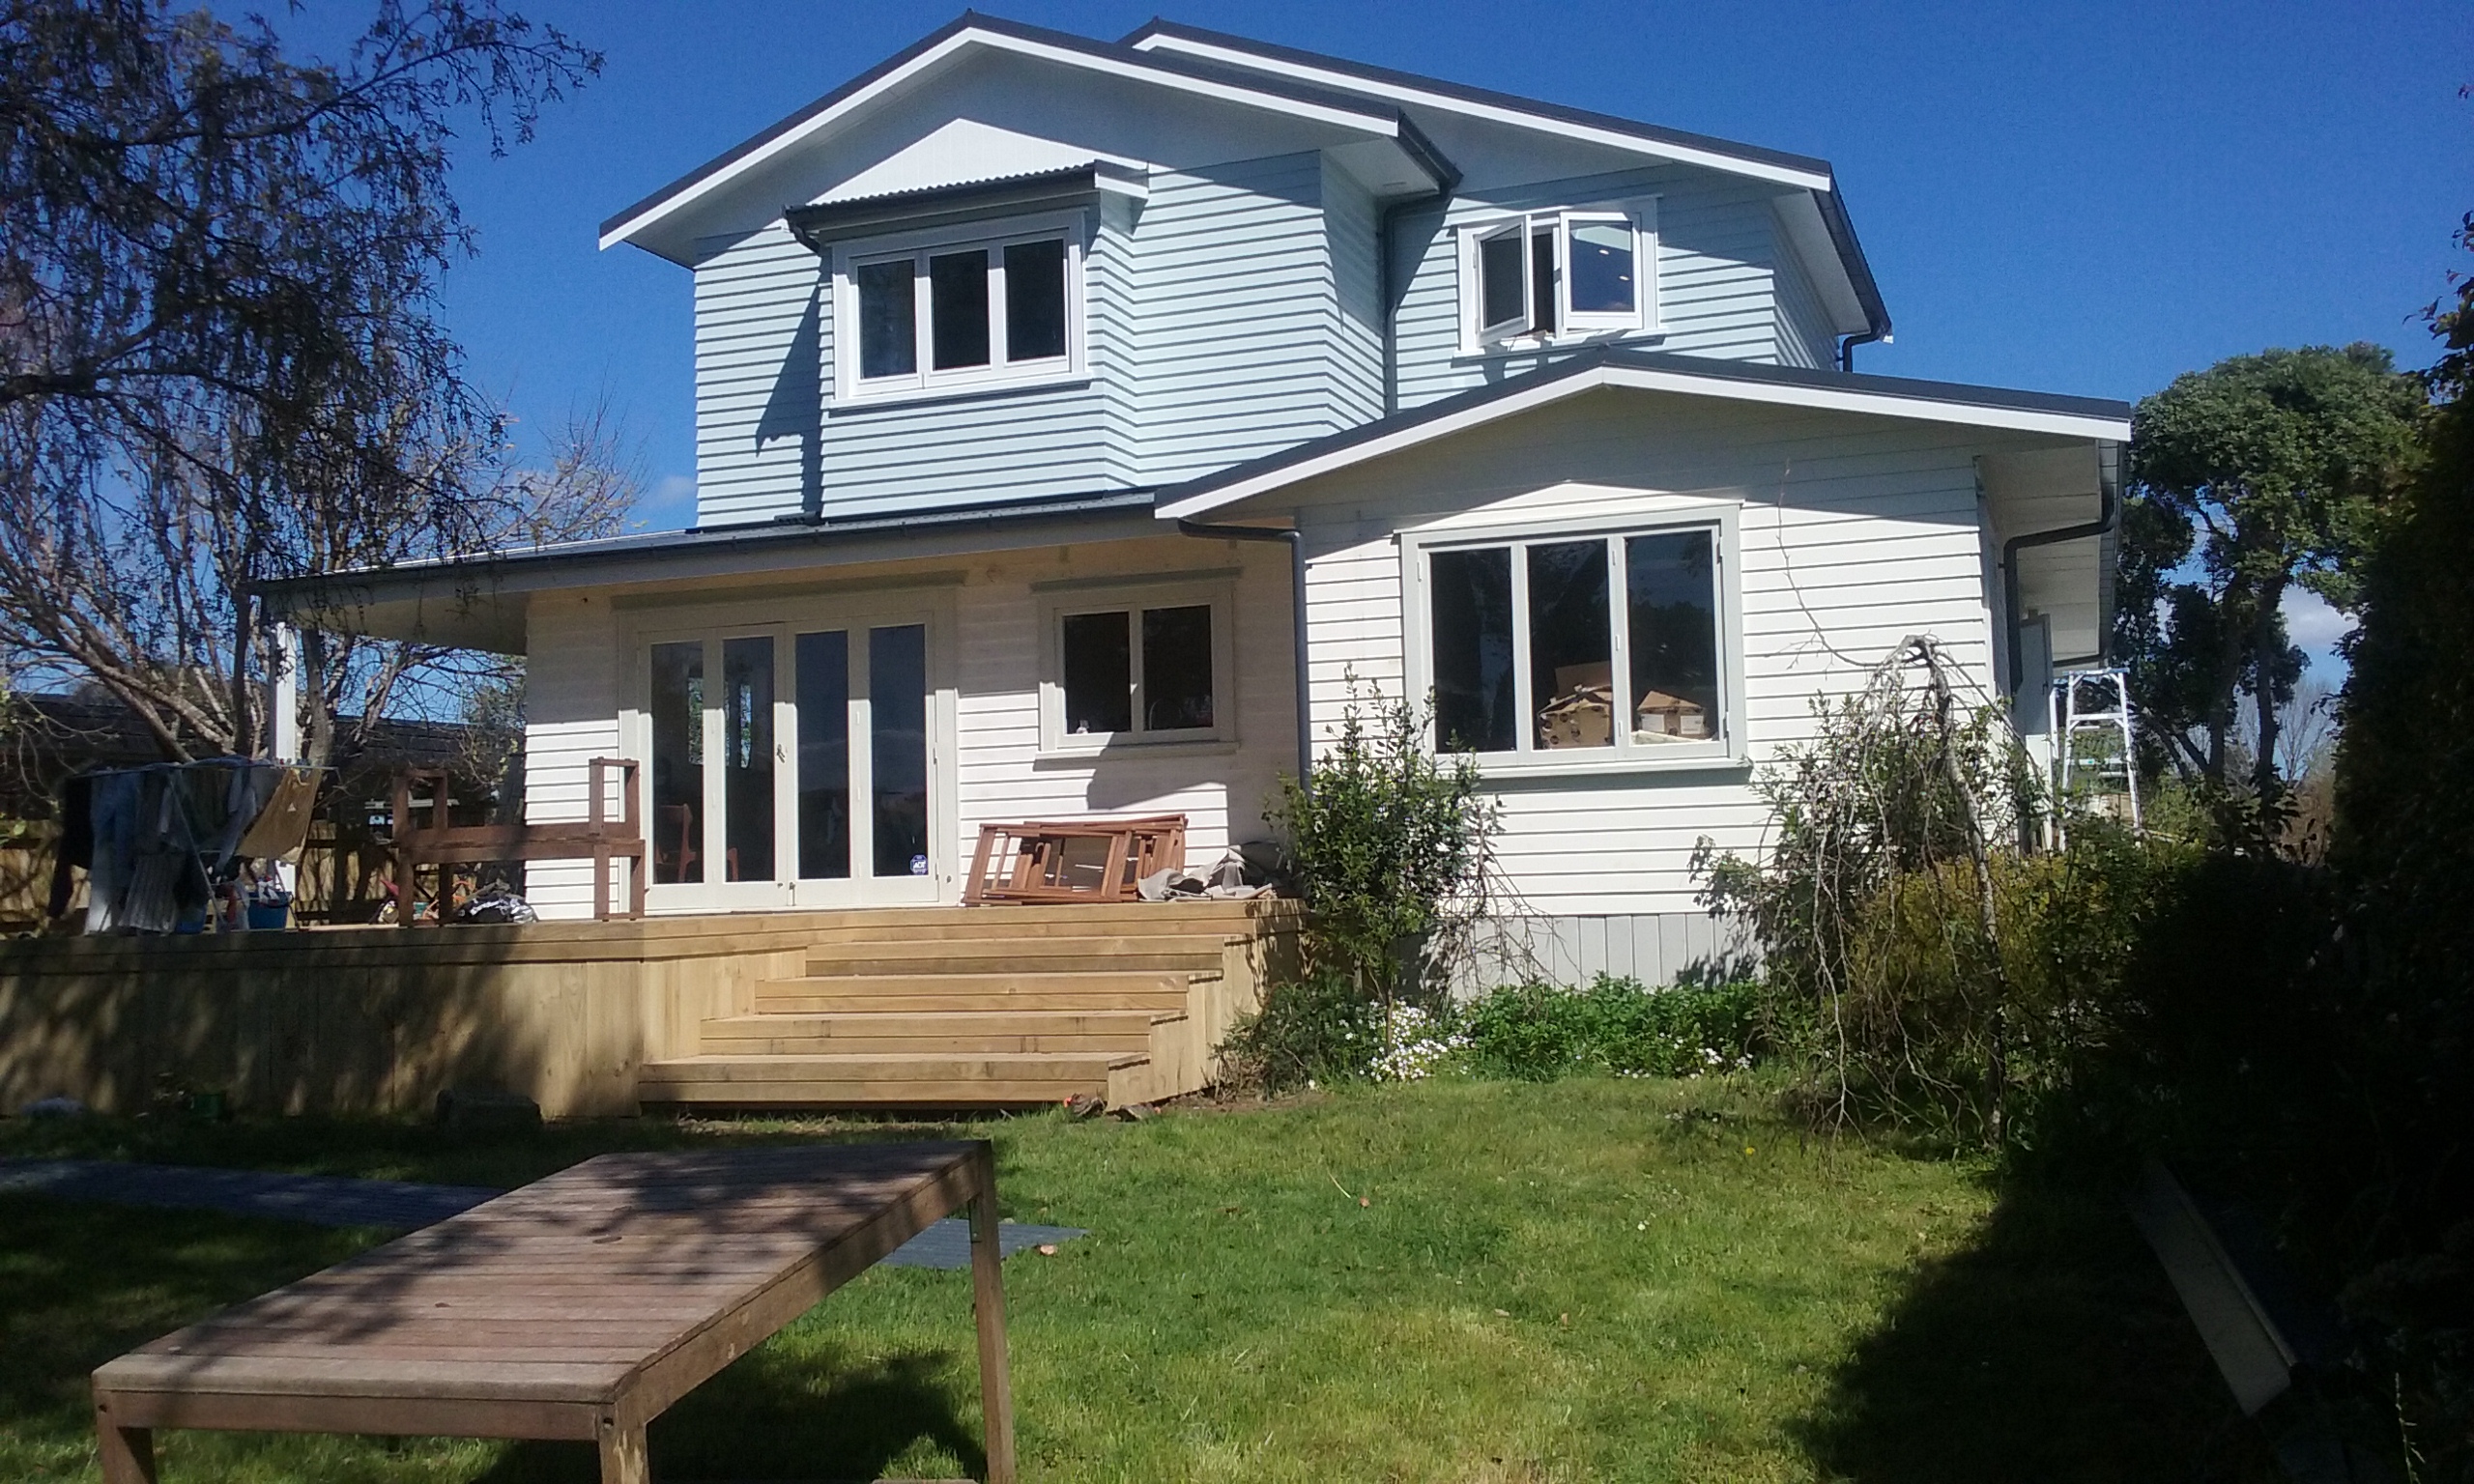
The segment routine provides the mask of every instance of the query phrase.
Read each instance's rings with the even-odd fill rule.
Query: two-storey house
[[[609,219],[601,243],[673,261],[694,284],[698,492],[694,528],[358,578],[345,622],[529,655],[527,804],[536,820],[582,816],[589,757],[643,758],[657,913],[952,901],[983,821],[1182,811],[1197,865],[1266,832],[1265,804],[1328,736],[1356,684],[1432,700],[1435,747],[1472,753],[1503,805],[1508,880],[1583,967],[1663,975],[1712,943],[1688,865],[1697,841],[1753,851],[1766,824],[1749,771],[1909,634],[1933,634],[1989,695],[2040,696],[2053,664],[2103,649],[2121,404],[1855,374],[1852,352],[1891,326],[1827,162],[1161,22],[1107,43],[968,14]],[[530,895],[547,916],[588,910],[585,869],[536,864]]]

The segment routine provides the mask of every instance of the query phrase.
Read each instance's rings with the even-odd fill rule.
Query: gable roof
[[[2123,442],[2129,439],[2131,407],[2117,401],[1907,379],[1800,369],[1676,354],[1601,347],[1539,370],[1311,442],[1161,491],[1153,505],[1162,520],[1195,518],[1255,497],[1601,388],[1616,387]]]
[[[1006,52],[1140,80],[1200,97],[1251,106],[1393,140],[1442,185],[1452,178],[1451,170],[1397,108],[1280,78],[1232,74],[1225,70],[967,11],[963,15],[778,123],[609,217],[600,225],[599,245],[606,248],[637,238],[669,216],[970,49]]]
[[[1298,49],[1155,17],[1123,39],[1123,44],[1150,55],[1181,54],[1215,66],[1224,75],[1252,75],[1314,86],[1395,104],[1413,105],[1555,134],[1802,189],[1808,193],[1850,291],[1874,338],[1888,339],[1891,320],[1846,210],[1829,161]]]

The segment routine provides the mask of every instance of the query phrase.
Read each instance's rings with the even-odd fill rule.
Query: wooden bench
[[[1138,899],[1137,882],[1161,870],[1184,868],[1187,817],[1181,813],[1139,817],[983,825],[964,893],[965,905],[999,902],[1133,901]]]
[[[609,875],[612,860],[628,861],[631,919],[645,916],[647,855],[640,814],[637,760],[595,756],[589,763],[589,813],[586,821],[458,826],[448,823],[449,776],[444,769],[411,769],[398,776],[391,800],[392,849],[397,867],[393,886],[398,922],[414,926],[413,891],[418,867],[429,865],[441,867],[437,923],[445,921],[446,865],[477,862],[590,859],[594,867],[594,909],[596,921],[612,917]],[[617,821],[607,818],[609,775],[618,772],[624,811]],[[417,823],[412,798],[416,786],[430,789],[430,822]]]
[[[155,1480],[151,1429],[164,1427],[587,1441],[598,1444],[603,1484],[647,1484],[647,1424],[685,1394],[947,1213],[969,1207],[988,1479],[1012,1484],[1015,1468],[992,1145],[975,1141],[601,1156],[163,1337],[102,1365],[91,1378],[105,1484]]]

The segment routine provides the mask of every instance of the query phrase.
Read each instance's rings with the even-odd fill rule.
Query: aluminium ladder
[[[2050,734],[2054,740],[2054,771],[2056,803],[2082,792],[2090,804],[2127,821],[2135,832],[2143,826],[2137,787],[2134,719],[2129,695],[2127,670],[2114,667],[2066,671],[2055,677],[2048,698]],[[2060,842],[2063,813],[2057,807],[2053,817],[2057,845]]]

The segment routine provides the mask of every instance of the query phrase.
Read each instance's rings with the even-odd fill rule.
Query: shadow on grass
[[[2168,1282],[2111,1189],[2020,1181],[2005,1185],[1996,1211],[1965,1251],[1920,1264],[1883,1327],[1858,1344],[1821,1409],[1802,1425],[1802,1441],[1822,1476],[1863,1484],[2148,1479],[2265,1482],[2281,1479],[2256,1430],[2241,1416]]]

